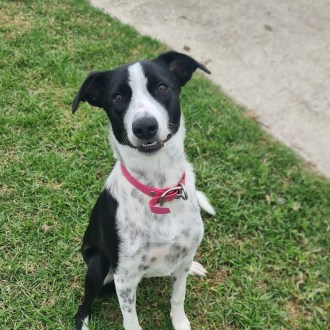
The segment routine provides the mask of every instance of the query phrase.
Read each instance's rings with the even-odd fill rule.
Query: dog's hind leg
[[[91,257],[89,261],[88,268],[85,280],[85,292],[82,304],[79,307],[77,313],[75,317],[76,326],[76,330],[88,330],[88,323],[90,315],[91,306],[95,298],[101,294],[102,288],[104,284],[109,271],[109,263],[108,259],[104,256],[98,253],[97,253]]]

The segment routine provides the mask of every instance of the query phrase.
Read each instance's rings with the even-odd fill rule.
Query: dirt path
[[[275,1],[241,0],[234,1],[228,0],[182,0],[178,1],[142,0],[131,1],[123,0],[91,0],[93,5],[104,10],[124,22],[134,26],[140,33],[149,35],[165,43],[173,49],[189,54],[207,65],[212,72],[211,79],[220,86],[222,90],[236,101],[246,107],[250,114],[274,137],[295,150],[308,162],[314,165],[321,172],[330,178],[330,2],[326,0],[283,0]]]

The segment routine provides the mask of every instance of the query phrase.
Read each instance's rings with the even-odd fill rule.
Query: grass
[[[164,46],[90,7],[86,1],[0,1],[0,183],[1,202],[0,207],[0,329],[73,329],[73,317],[82,295],[85,269],[79,250],[89,213],[113,164],[113,159],[107,143],[107,120],[104,113],[84,104],[75,116],[70,115],[71,101],[88,71],[113,67],[128,61],[153,57],[165,50]],[[187,125],[186,151],[196,170],[198,188],[206,192],[217,210],[216,218],[205,216],[205,238],[198,252],[198,260],[208,267],[209,275],[206,279],[189,278],[186,309],[194,329],[327,329],[330,321],[329,274],[330,182],[310,171],[293,152],[275,142],[245,115],[243,111],[202,76],[197,75],[184,89],[181,97]],[[138,313],[143,329],[171,329],[169,314],[170,283],[168,279],[147,279],[140,284],[138,298]],[[121,329],[122,319],[115,296],[95,302],[91,329]]]

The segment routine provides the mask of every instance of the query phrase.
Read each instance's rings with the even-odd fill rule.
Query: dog
[[[97,71],[89,74],[74,99],[71,112],[75,113],[80,103],[86,101],[92,106],[104,109],[110,121],[109,130],[109,139],[117,162],[106,181],[105,187],[92,210],[89,223],[83,239],[82,248],[82,256],[88,267],[85,282],[85,295],[75,317],[76,330],[87,330],[93,300],[102,293],[103,288],[114,283],[123,318],[124,330],[141,330],[136,311],[136,288],[143,277],[171,276],[173,284],[170,316],[175,330],[190,330],[191,326],[184,310],[186,283],[188,274],[203,276],[206,272],[202,265],[193,261],[196,250],[202,239],[204,231],[200,208],[214,215],[214,210],[206,196],[195,188],[195,176],[191,165],[187,162],[184,150],[185,127],[179,99],[181,89],[191,78],[196,69],[210,73],[206,67],[187,55],[170,50],[154,59],[131,63],[109,71]]]

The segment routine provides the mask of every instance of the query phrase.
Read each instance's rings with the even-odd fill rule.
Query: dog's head
[[[180,88],[190,80],[194,71],[198,68],[209,74],[207,68],[187,55],[171,51],[163,54],[153,60],[132,63],[110,71],[91,72],[82,85],[73,102],[72,109],[73,114],[77,109],[80,102],[86,101],[91,105],[105,110],[109,118],[114,136],[119,144],[128,146],[144,153],[152,153],[161,149],[164,145],[179,130],[181,114],[179,99]]]

